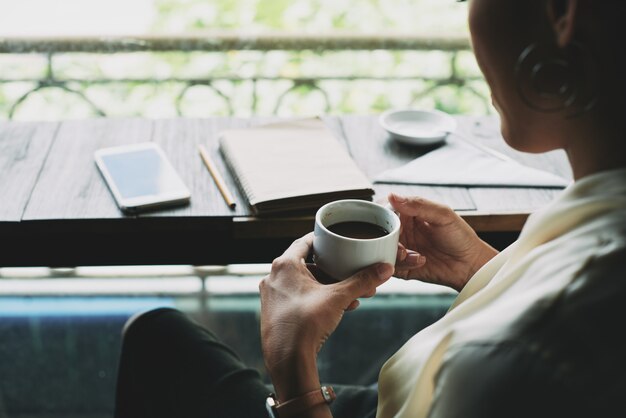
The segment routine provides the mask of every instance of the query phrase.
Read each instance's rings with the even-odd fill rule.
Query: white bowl
[[[435,110],[390,110],[382,114],[379,119],[381,126],[395,139],[406,144],[423,146],[436,144],[444,141],[448,134],[455,131],[457,124],[455,119],[447,113]]]

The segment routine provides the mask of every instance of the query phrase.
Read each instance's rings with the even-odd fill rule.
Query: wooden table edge
[[[233,218],[233,239],[256,239],[260,237],[273,238],[296,238],[312,231],[314,224],[314,216],[287,217],[237,217]],[[478,233],[489,232],[520,232],[530,213],[517,212],[507,213],[488,213],[473,211],[460,211],[456,212]]]

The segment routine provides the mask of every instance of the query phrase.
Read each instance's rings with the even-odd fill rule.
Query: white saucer
[[[381,126],[395,139],[406,144],[423,146],[436,144],[444,141],[448,134],[455,131],[457,124],[455,119],[447,113],[435,110],[390,110],[382,114],[379,119]]]

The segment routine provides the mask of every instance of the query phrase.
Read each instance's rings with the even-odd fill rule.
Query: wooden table
[[[296,237],[312,230],[313,216],[254,218],[218,154],[217,135],[221,129],[251,126],[276,120],[216,117],[205,119],[95,119],[55,122],[0,122],[0,266],[48,266],[178,264],[204,265],[271,261]],[[127,217],[119,211],[94,164],[93,153],[97,148],[153,140],[162,146],[192,192],[191,206]],[[549,189],[436,187],[397,185],[375,185],[376,200],[383,199],[389,191],[421,196],[447,204],[456,210],[482,235],[495,239],[501,234],[512,240],[522,227],[529,213],[551,201],[561,190]],[[375,115],[325,116],[325,122],[347,148],[360,167],[371,177],[383,170],[406,163],[425,152],[393,142],[379,126]],[[539,155],[522,154],[507,147],[499,134],[498,121],[493,117],[458,116],[461,130],[487,145],[531,165],[571,178],[571,173],[563,152],[555,152]],[[235,211],[226,205],[196,150],[199,143],[205,144],[214,157],[239,203]]]

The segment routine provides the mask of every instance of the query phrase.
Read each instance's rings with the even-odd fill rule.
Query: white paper
[[[557,175],[541,170],[529,167],[512,160],[506,161],[490,154],[470,144],[464,143],[462,139],[449,139],[445,145],[418,158],[403,166],[380,173],[374,178],[374,182],[381,183],[412,184],[458,186],[507,187],[540,187],[563,188],[569,185],[569,181]]]

